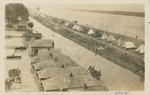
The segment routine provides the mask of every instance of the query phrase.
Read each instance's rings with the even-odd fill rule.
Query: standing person
[[[95,50],[95,57],[97,55],[98,51],[97,47],[98,49],[98,45],[96,45]]]
[[[98,51],[97,48],[96,46],[95,55],[96,56]]]
[[[94,66],[91,68],[91,74],[93,77],[95,69]]]
[[[92,67],[91,66],[91,64],[88,69],[90,72]]]
[[[100,70],[98,73],[98,75],[97,79],[100,80],[100,78],[102,75]]]

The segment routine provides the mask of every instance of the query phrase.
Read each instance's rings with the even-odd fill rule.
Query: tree
[[[8,22],[8,23],[12,23],[13,24],[18,22],[18,19],[17,19],[20,15],[21,19],[21,20],[26,21],[28,21],[30,19],[28,18],[29,14],[28,9],[22,4],[17,3],[19,4],[10,4],[12,3],[8,4],[5,6],[5,16]]]

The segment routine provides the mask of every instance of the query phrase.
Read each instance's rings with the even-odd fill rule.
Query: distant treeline
[[[108,14],[112,14],[121,15],[132,16],[145,17],[145,13],[143,12],[135,12],[121,11],[115,11],[101,10],[89,10],[75,9],[68,9],[70,10],[79,11],[88,12],[101,13]]]

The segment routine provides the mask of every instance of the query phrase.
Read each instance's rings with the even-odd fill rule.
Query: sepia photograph
[[[145,5],[141,3],[138,4],[130,3],[125,4],[123,3],[57,3],[6,3],[5,7],[5,78],[4,83],[5,81],[5,92],[75,92],[94,92],[127,91],[144,91],[145,77],[145,9]]]

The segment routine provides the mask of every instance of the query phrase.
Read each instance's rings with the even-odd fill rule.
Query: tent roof
[[[115,43],[119,46],[123,45],[123,41],[120,39],[118,39]]]
[[[76,29],[77,27],[76,23],[72,28],[72,29]]]
[[[117,40],[113,37],[115,36],[110,35],[107,39],[107,41],[111,41],[109,42],[113,41],[115,41]]]
[[[65,26],[69,26],[69,24],[71,23],[67,22],[66,21]]]
[[[67,75],[59,76],[60,75],[56,76],[52,78],[42,81],[43,86],[45,91],[51,90],[55,90],[66,89],[77,87],[83,87],[84,83],[85,84],[88,86],[96,86],[102,84],[90,75],[77,76],[73,77],[69,77],[69,75],[65,76]]]
[[[76,29],[76,30],[80,30],[82,28],[78,25]]]
[[[136,48],[136,47],[133,42],[129,41],[127,42],[125,42],[125,43],[122,47],[126,49],[129,49]]]
[[[90,29],[88,33],[89,34],[94,34],[95,32],[94,33],[93,29]]]
[[[105,33],[104,33],[101,38],[102,40],[103,38],[103,40],[108,38],[108,35]]]
[[[136,52],[141,53],[141,54],[145,53],[145,46],[143,44],[139,46],[135,51]]]

